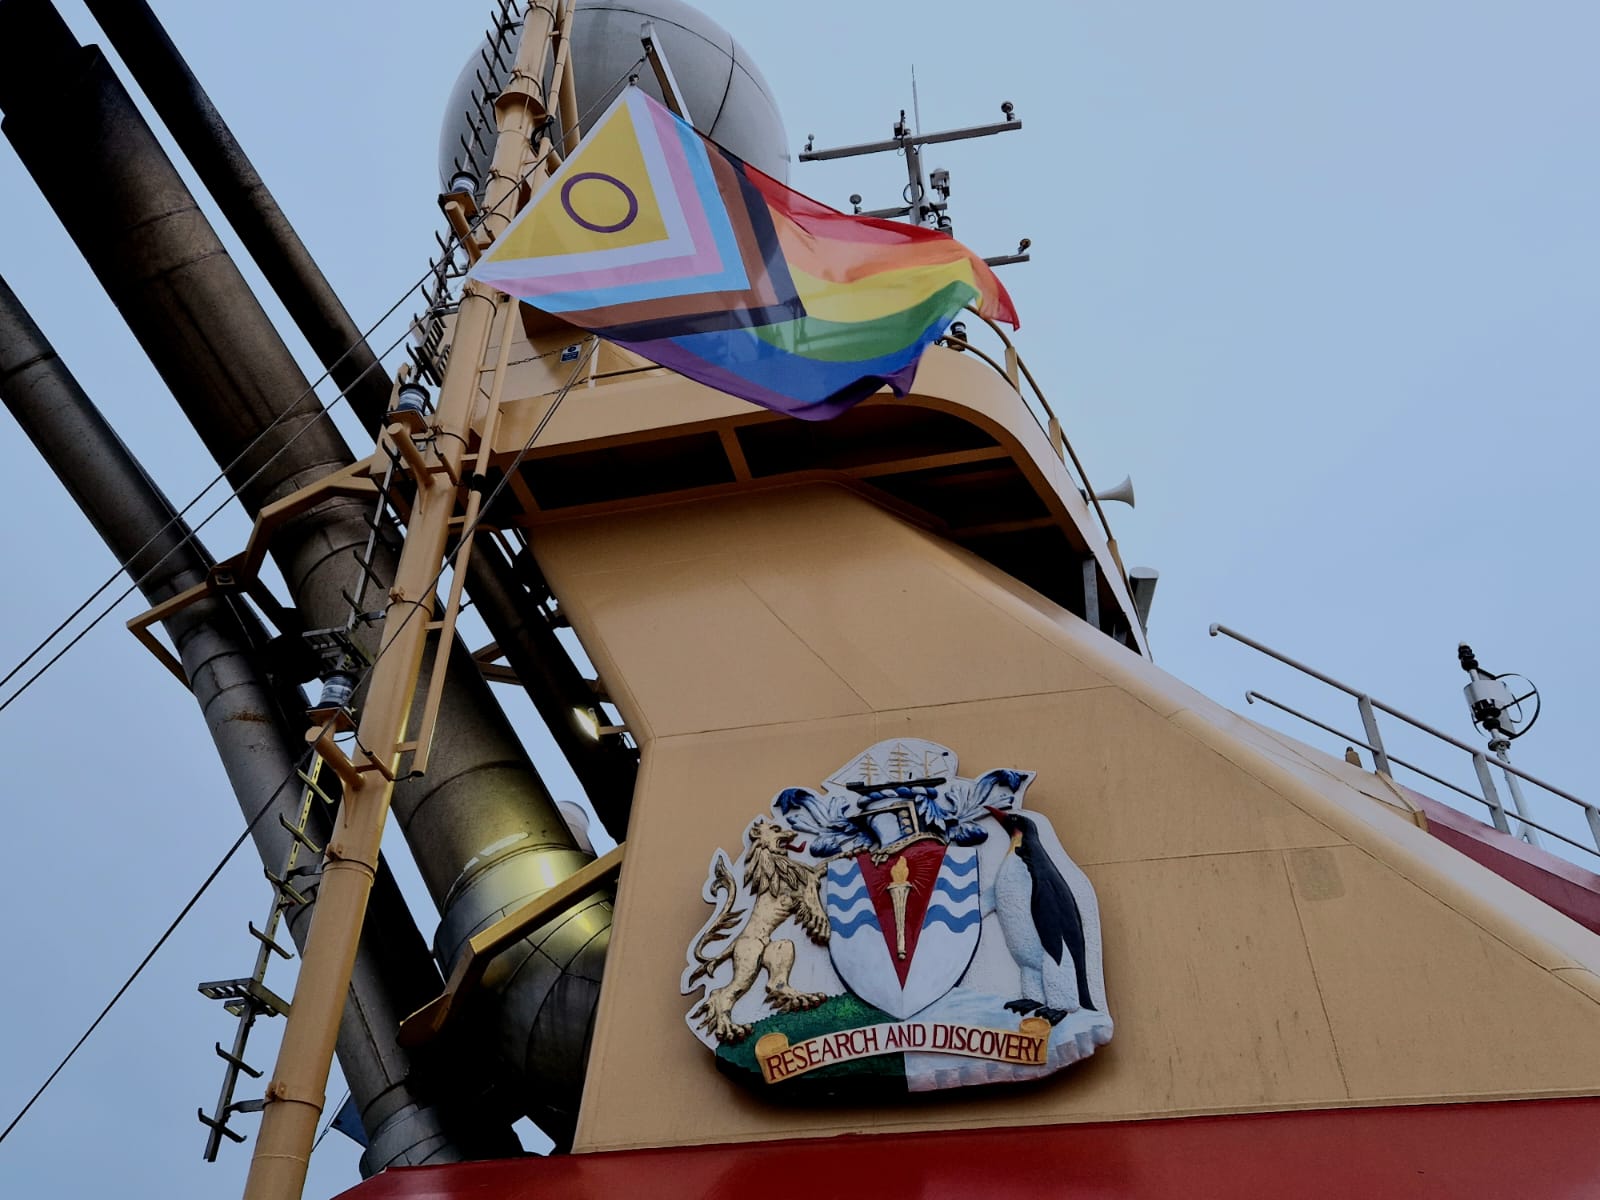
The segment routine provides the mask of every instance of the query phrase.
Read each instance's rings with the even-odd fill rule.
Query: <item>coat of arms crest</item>
[[[1113,1034],[1104,988],[1097,900],[1087,878],[1066,854],[1048,819],[1023,807],[1032,772],[1004,768],[962,779],[952,750],[927,740],[905,739],[875,744],[814,789],[787,787],[747,826],[738,858],[716,850],[702,895],[716,909],[691,944],[681,990],[698,997],[686,1020],[728,1072],[797,1090],[837,1091],[842,1076],[917,1091],[1036,1078],[1088,1056]]]

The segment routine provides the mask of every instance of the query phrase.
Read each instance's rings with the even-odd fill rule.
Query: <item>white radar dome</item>
[[[652,97],[663,99],[649,64],[637,65],[643,53],[640,34],[643,23],[651,21],[696,128],[739,157],[782,182],[787,180],[789,161],[787,136],[769,87],[747,52],[715,21],[680,0],[577,0],[574,20],[573,57],[578,107],[582,123],[597,119],[633,76]],[[440,134],[439,168],[442,187],[463,168],[483,180],[493,148],[492,104],[506,73],[493,78],[476,49],[452,88]],[[475,142],[470,129],[476,112],[481,112],[480,137]],[[491,86],[488,98],[475,106],[486,82]],[[509,54],[502,49],[501,56],[509,65]],[[478,162],[468,161],[467,148]]]

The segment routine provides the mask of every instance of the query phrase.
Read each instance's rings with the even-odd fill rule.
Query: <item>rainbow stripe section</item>
[[[802,419],[827,419],[883,387],[903,395],[910,389],[921,354],[969,303],[991,319],[1018,324],[1010,298],[985,263],[948,236],[908,225],[842,214],[791,190],[713,144],[637,88],[629,87],[473,270],[473,277],[711,387]]]

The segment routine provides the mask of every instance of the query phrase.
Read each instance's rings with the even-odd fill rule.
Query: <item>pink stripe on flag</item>
[[[723,266],[672,116],[666,109],[651,112],[672,176],[672,182],[683,209],[695,253],[605,270],[577,272],[559,276],[541,277],[536,287],[521,293],[527,295],[608,290],[615,287],[681,278],[686,280],[721,272]],[[512,291],[511,285],[522,281],[504,280],[495,283]]]

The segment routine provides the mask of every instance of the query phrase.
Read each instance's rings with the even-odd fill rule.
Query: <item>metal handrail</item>
[[[1132,590],[1114,535],[1101,503],[1096,495],[1081,461],[1066,434],[1064,425],[1049,403],[1034,377],[1009,337],[997,323],[970,304],[964,310],[977,317],[998,336],[1049,419],[1049,427],[1041,422],[1041,428],[1054,445],[1059,437],[1058,451],[1070,460],[1081,484],[1085,498],[1093,508],[1106,538],[1108,549],[1127,587]],[[964,348],[973,349],[1022,396],[1018,382],[991,357],[978,351],[965,340],[958,338]]]
[[[1388,759],[1391,763],[1405,768],[1420,776],[1490,809],[1492,822],[1502,833],[1511,833],[1504,806],[1498,803],[1498,797],[1491,801],[1414,764],[1389,753]],[[1247,704],[1259,701],[1282,711],[1356,746],[1363,748],[1377,756],[1375,748],[1359,738],[1338,729],[1257,691],[1251,690],[1246,693]],[[1519,814],[1518,822],[1585,852],[1592,856],[1600,857],[1600,849],[1589,847]]]
[[[1356,699],[1367,738],[1361,742],[1257,692],[1246,692],[1247,704],[1259,699],[1317,727],[1363,746],[1373,755],[1376,770],[1392,776],[1391,764],[1401,765],[1489,807],[1495,817],[1494,824],[1504,832],[1511,832],[1490,772],[1490,760],[1483,749],[1475,747],[1318,670],[1217,622],[1208,628],[1212,637],[1222,634]],[[1472,759],[1483,795],[1475,795],[1393,756],[1385,749],[1375,717],[1379,710],[1469,755]],[[1521,809],[1520,797],[1513,791],[1518,823],[1595,854],[1600,854],[1600,808],[1515,766],[1497,754],[1493,765],[1504,772],[1565,800],[1582,810],[1596,847],[1592,849],[1531,821]]]

